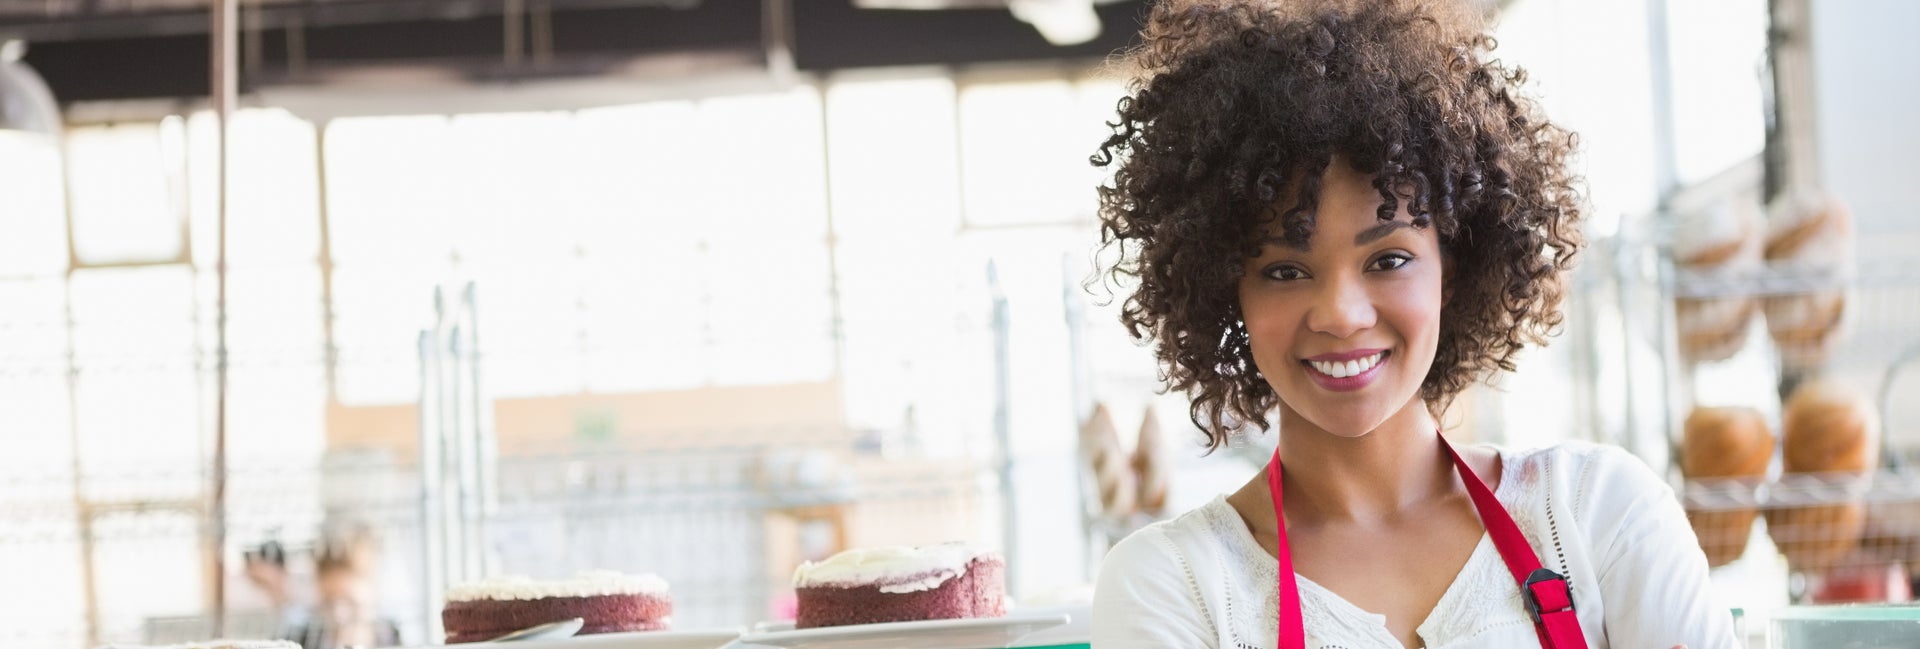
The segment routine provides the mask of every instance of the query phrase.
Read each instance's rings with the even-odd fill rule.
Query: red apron
[[[1441,442],[1462,479],[1489,536],[1521,590],[1535,621],[1541,646],[1546,649],[1587,649],[1565,576],[1543,567],[1513,520],[1491,492],[1442,436]],[[1292,564],[1282,509],[1281,463],[1277,449],[1267,472],[1277,525],[1278,592],[1279,598],[1278,649],[1305,649],[1305,629],[1301,618],[1299,593]]]

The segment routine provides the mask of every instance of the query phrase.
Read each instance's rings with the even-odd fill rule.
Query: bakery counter
[[[960,619],[815,628],[795,630],[788,624],[766,625],[728,645],[726,649],[1058,649],[1089,647],[1088,606],[1069,608],[1038,608],[1015,611],[1001,618]]]
[[[594,634],[564,637],[572,628],[557,628],[557,637],[530,636],[512,643],[519,649],[1090,649],[1087,606],[1064,608],[1031,609],[1011,613],[1005,617],[841,626],[794,630],[791,622],[763,623],[745,634],[741,629],[706,629]],[[242,649],[291,649],[295,646],[278,643],[230,645]],[[213,644],[169,648],[178,649],[229,649],[229,645]],[[403,649],[444,649],[450,645],[428,645]]]
[[[1005,558],[997,551],[963,542],[921,546],[883,546],[845,550],[819,561],[804,562],[793,573],[793,621],[760,623],[751,629],[690,629],[676,622],[675,601],[685,595],[657,575],[592,570],[564,580],[503,576],[460,583],[448,589],[439,617],[449,643],[511,640],[524,649],[875,649],[906,647],[922,649],[995,649],[1087,646],[1090,606],[1017,608],[1006,594]]]

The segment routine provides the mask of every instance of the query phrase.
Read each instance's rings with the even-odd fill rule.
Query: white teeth
[[[1380,352],[1363,358],[1341,362],[1329,362],[1309,361],[1310,365],[1319,372],[1337,378],[1348,378],[1370,370],[1381,360],[1384,352]]]

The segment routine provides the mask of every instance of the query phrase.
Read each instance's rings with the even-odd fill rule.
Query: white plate
[[[784,631],[791,631],[795,629],[795,622],[792,620],[784,620],[782,621],[763,621],[754,625],[748,633],[751,634],[760,634]]]
[[[452,645],[445,647],[417,647],[412,649],[446,649],[450,647],[501,649],[720,649],[742,635],[739,629],[709,629],[707,630],[660,631],[600,634],[577,636],[569,638],[521,641],[501,643],[483,643]]]
[[[986,649],[1012,646],[1022,638],[1035,632],[1068,623],[1069,617],[1063,614],[1049,615],[1017,615],[999,618],[941,620],[830,627],[751,634],[738,638],[735,647],[773,647],[783,649],[897,649],[906,646],[916,649]]]

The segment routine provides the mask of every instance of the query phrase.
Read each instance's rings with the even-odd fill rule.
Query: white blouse
[[[1713,601],[1704,557],[1672,489],[1637,458],[1617,448],[1584,443],[1569,443],[1531,451],[1500,450],[1502,472],[1496,493],[1545,566],[1568,577],[1588,648],[1665,649],[1684,643],[1690,649],[1737,649],[1730,610]],[[1138,531],[1115,546],[1104,560],[1091,617],[1094,649],[1166,648],[1263,649],[1276,647],[1278,562],[1259,545],[1233,507],[1220,496],[1202,507]],[[1417,632],[1425,647],[1536,647],[1540,644],[1520,591],[1490,540],[1484,537]],[[1403,649],[1381,616],[1362,609],[1306,578],[1297,575],[1308,647],[1324,649]]]

